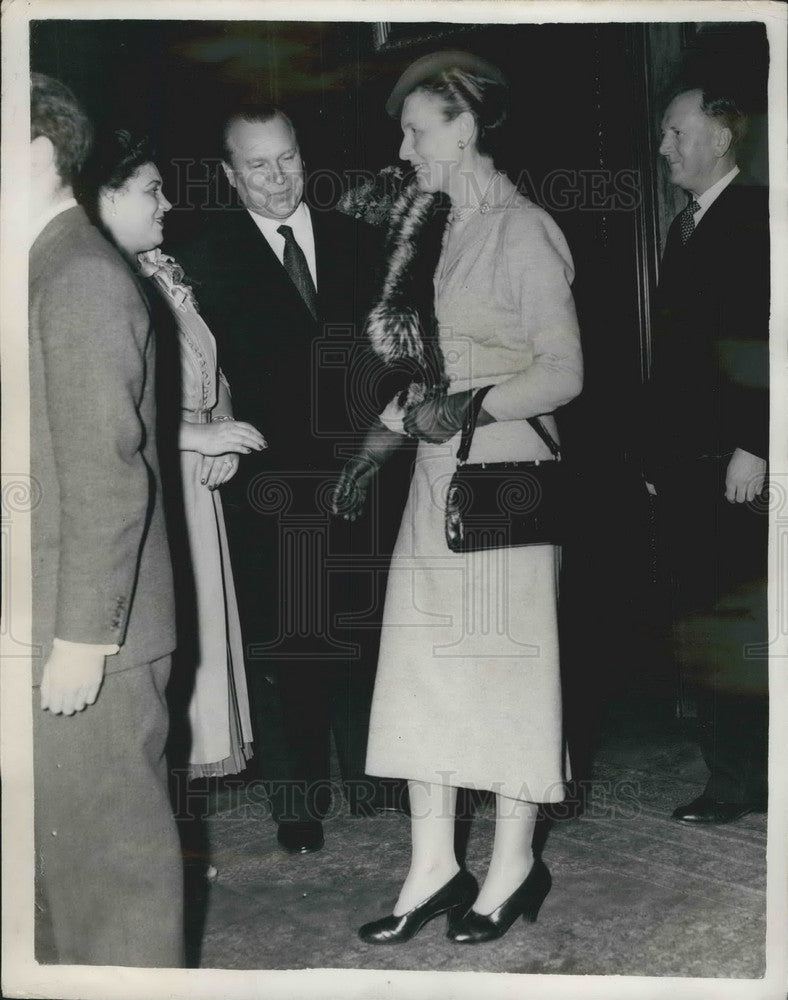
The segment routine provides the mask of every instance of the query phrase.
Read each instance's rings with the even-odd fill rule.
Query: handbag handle
[[[463,424],[461,441],[457,454],[457,464],[462,465],[467,461],[480,410],[484,399],[487,394],[494,386],[488,385],[480,388],[474,396]],[[529,424],[547,446],[555,459],[560,459],[560,447],[542,422],[538,417],[526,418]]]

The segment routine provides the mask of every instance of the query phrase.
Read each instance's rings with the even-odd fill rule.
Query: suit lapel
[[[704,252],[715,249],[721,233],[730,227],[732,218],[742,218],[743,204],[742,199],[746,198],[748,186],[741,172],[719,195],[709,207],[685,246],[688,250],[699,251],[702,247]],[[674,221],[678,229],[678,223]]]
[[[252,270],[259,274],[261,270],[268,277],[275,275],[282,269],[275,254],[251,218],[246,210],[228,210],[224,218],[219,237],[215,245],[216,259],[214,263],[223,269],[237,271]]]
[[[355,248],[343,246],[336,219],[331,212],[323,212],[311,211],[311,218],[315,242],[318,302],[318,317],[321,319],[330,313],[330,302],[347,278],[346,273],[339,274],[344,261],[345,268]]]
[[[274,251],[247,212],[242,211],[239,226],[240,237],[239,250],[244,254],[248,264],[265,284],[270,283],[278,287],[281,293],[285,298],[289,307],[300,314],[310,323],[314,322],[312,315],[301,295]]]

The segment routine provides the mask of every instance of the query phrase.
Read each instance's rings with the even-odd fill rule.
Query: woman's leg
[[[456,800],[457,788],[452,786],[415,781],[409,781],[412,848],[411,865],[393,912],[397,916],[403,915],[424,901],[453,877],[459,870],[454,848]]]
[[[533,864],[532,846],[538,810],[537,804],[496,795],[496,818],[493,851],[487,875],[472,910],[484,915],[489,914],[504,902],[525,879]]]

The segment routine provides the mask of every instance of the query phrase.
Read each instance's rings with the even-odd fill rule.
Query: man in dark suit
[[[231,385],[234,413],[261,429],[270,445],[263,457],[251,455],[223,494],[245,644],[258,768],[265,779],[281,847],[296,854],[317,850],[324,844],[322,823],[332,803],[329,779],[329,742],[332,729],[352,810],[365,813],[378,786],[363,773],[374,664],[368,644],[375,631],[348,626],[373,610],[375,585],[386,569],[369,524],[360,528],[330,517],[328,497],[343,460],[340,446],[369,422],[369,412],[352,418],[353,377],[364,353],[360,327],[370,296],[375,232],[334,211],[310,209],[304,200],[305,170],[294,126],[282,110],[266,105],[239,107],[225,121],[222,132],[224,172],[241,205],[205,213],[202,234],[176,253],[196,287],[202,310],[217,339],[220,363]]]
[[[673,222],[666,241],[657,299],[653,373],[647,396],[646,477],[656,500],[666,556],[674,579],[674,633],[679,660],[697,691],[700,746],[711,775],[702,795],[673,811],[674,819],[693,824],[729,822],[765,806],[767,741],[766,612],[767,504],[763,496],[768,454],[768,374],[769,252],[767,191],[749,185],[736,164],[737,148],[747,121],[732,96],[693,88],[677,94],[663,116],[660,152],[666,161],[672,182],[687,191],[689,203]]]
[[[146,304],[126,263],[89,222],[72,197],[72,180],[89,149],[90,125],[71,93],[60,82],[35,74],[31,86],[31,233],[29,307],[31,422],[31,474],[39,484],[41,500],[32,513],[33,612],[34,672],[33,701],[37,859],[60,963],[142,966],[180,966],[183,960],[182,871],[179,843],[168,795],[164,747],[169,723],[164,696],[175,639],[170,558],[159,497],[158,463],[154,436],[154,341]]]

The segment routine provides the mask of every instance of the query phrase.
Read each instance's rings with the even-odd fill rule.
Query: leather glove
[[[458,393],[447,394],[431,398],[408,411],[404,419],[404,429],[409,435],[434,444],[438,444],[446,442],[461,430],[474,394],[474,390],[466,390]],[[483,426],[495,421],[482,405],[477,422],[477,426]]]
[[[358,453],[346,462],[332,496],[331,507],[333,514],[354,522],[363,512],[369,483],[380,467],[397,449],[403,442],[402,435],[384,426],[380,421],[376,421],[370,427]]]

